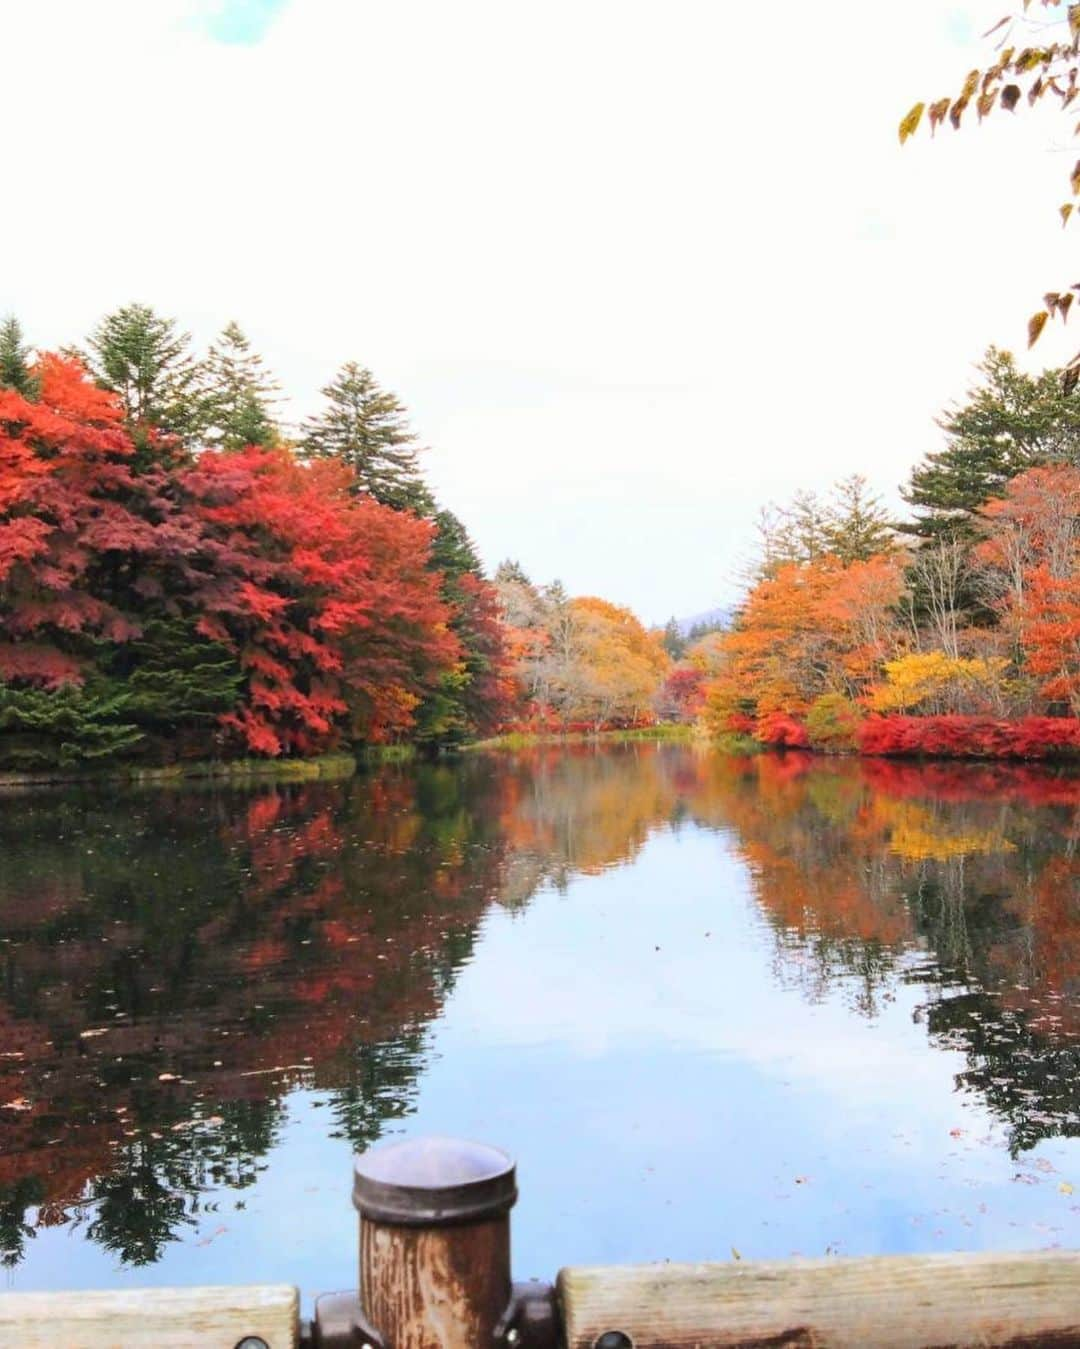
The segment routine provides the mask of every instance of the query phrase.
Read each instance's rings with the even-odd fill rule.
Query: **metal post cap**
[[[496,1147],[451,1138],[431,1137],[388,1144],[362,1153],[355,1161],[353,1203],[364,1218],[377,1222],[410,1226],[441,1226],[492,1218],[508,1211],[517,1199],[515,1164],[511,1157]]]

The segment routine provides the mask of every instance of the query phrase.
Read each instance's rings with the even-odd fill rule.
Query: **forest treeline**
[[[302,756],[394,741],[446,747],[510,729],[536,732],[694,724],[719,740],[866,752],[1033,757],[1080,750],[1080,409],[1055,371],[1029,377],[1005,351],[989,350],[967,399],[941,417],[944,445],[917,464],[903,492],[912,514],[895,521],[858,474],[840,483],[826,501],[809,492],[763,511],[745,596],[728,624],[648,631],[630,610],[600,598],[570,596],[560,583],[537,585],[511,560],[486,577],[465,525],[433,495],[404,406],[364,367],[349,361],[322,388],[322,407],[294,428],[280,420],[280,389],[235,322],[200,357],[175,322],[135,303],[106,316],[79,348],[31,353],[15,318],[0,324],[0,767],[38,769],[122,758],[152,763],[243,756]]]
[[[243,756],[309,756],[343,747],[405,741],[428,746],[456,745],[510,726],[549,727],[647,724],[670,658],[630,611],[597,599],[568,597],[559,584],[535,588],[512,562],[488,580],[464,524],[436,499],[422,472],[419,447],[402,404],[364,367],[349,361],[322,388],[322,408],[292,429],[281,422],[279,387],[237,323],[230,322],[205,354],[196,354],[189,336],[148,306],[132,303],[105,317],[79,348],[32,352],[15,317],[0,324],[0,766],[30,770],[122,759],[151,762]]]
[[[683,669],[705,724],[715,736],[749,736],[764,743],[883,754],[1032,757],[1080,751],[1080,406],[1054,370],[1033,378],[1020,371],[1011,355],[991,348],[979,367],[979,383],[939,420],[945,444],[917,464],[901,494],[912,513],[894,522],[858,476],[841,484],[830,502],[802,493],[788,506],[763,512],[759,556],[733,628],[719,639],[708,658],[699,651]]]

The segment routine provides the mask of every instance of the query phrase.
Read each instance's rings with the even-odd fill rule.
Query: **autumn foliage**
[[[201,751],[310,755],[352,741],[378,742],[409,735],[423,702],[447,676],[472,683],[476,717],[500,706],[506,677],[493,591],[481,578],[465,578],[474,669],[466,672],[464,646],[452,626],[461,615],[442,598],[442,574],[430,565],[434,525],[411,512],[392,509],[355,490],[348,468],[333,462],[300,463],[284,448],[251,447],[191,455],[137,455],[117,398],[93,385],[77,361],[45,354],[32,369],[36,397],[0,387],[0,725],[20,745],[46,716],[41,693],[65,693],[50,706],[58,717],[69,704],[86,723],[96,718],[126,732],[125,747],[140,737],[137,681],[154,671],[158,687],[176,674],[161,657],[165,633],[184,664]],[[194,696],[213,675],[215,698]]]
[[[830,552],[767,566],[746,595],[732,630],[720,637],[720,661],[705,688],[704,724],[715,737],[750,736],[768,746],[891,756],[1033,759],[1080,755],[1080,468],[1050,461],[1019,471],[974,512],[967,531],[847,562]]]

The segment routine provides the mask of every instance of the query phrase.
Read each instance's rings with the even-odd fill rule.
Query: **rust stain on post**
[[[396,1349],[468,1349],[492,1344],[495,1329],[511,1299],[509,1211],[516,1197],[514,1163],[498,1149],[451,1139],[425,1139],[384,1146],[357,1159],[353,1197],[361,1216],[360,1265],[361,1301],[366,1320]]]

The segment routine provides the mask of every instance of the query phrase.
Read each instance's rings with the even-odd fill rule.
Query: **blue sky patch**
[[[285,7],[289,0],[222,0],[202,19],[201,26],[210,37],[219,42],[230,45],[254,45],[261,41],[275,18]]]

